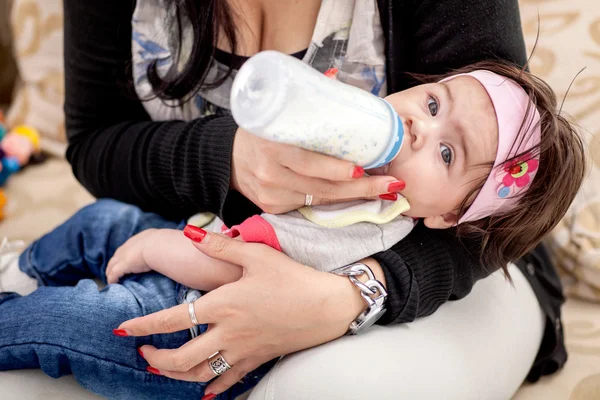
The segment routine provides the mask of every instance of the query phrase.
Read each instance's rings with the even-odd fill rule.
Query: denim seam
[[[47,276],[51,276],[55,274],[62,269],[67,265],[78,264],[84,261],[89,264],[98,263],[96,260],[91,260],[85,256],[82,258],[73,259],[65,261],[57,265],[43,274]],[[39,276],[41,281],[45,283],[46,279],[41,279],[39,272],[36,267],[33,267],[33,264],[30,259],[28,264],[32,265],[32,269],[36,272],[36,276]],[[30,256],[29,258],[31,258],[31,254]]]
[[[25,251],[27,258],[28,269],[33,272],[37,280],[44,283],[44,286],[48,286],[47,285],[46,279],[43,279],[43,276],[50,276],[54,274],[68,264],[81,263],[81,257],[76,260],[67,260],[57,265],[53,268],[47,271],[42,274],[37,268],[35,263],[33,261],[33,256],[34,252],[37,248],[38,242],[34,242],[30,248]],[[89,263],[91,261],[84,257],[84,260]]]
[[[34,266],[33,262],[32,261],[32,256],[34,247],[36,244],[34,243],[30,249],[26,249],[26,251],[22,254],[25,254],[27,259],[26,260],[27,265],[29,268],[28,267],[28,272],[33,274],[35,279],[39,282],[44,284],[46,283],[44,279],[43,280],[38,270]],[[19,259],[19,263],[20,265],[20,261]]]
[[[46,343],[32,342],[26,342],[28,343],[23,343],[0,346],[0,350],[4,348],[11,347],[22,346],[39,345],[62,348],[62,350],[71,352],[80,355],[88,357],[93,358],[99,361],[105,362],[118,367],[133,370],[134,372],[138,372],[142,373],[146,375],[152,376],[153,374],[149,373],[146,369],[141,370],[137,368],[121,364],[113,360],[109,360],[93,355],[61,346],[59,345]],[[193,382],[173,380],[165,376],[162,376],[172,383],[177,382],[182,382],[201,385],[204,384],[208,385],[208,382]]]
[[[147,373],[146,369],[142,370],[121,364],[112,360],[108,360],[103,358],[86,353],[76,350],[71,349],[64,346],[53,344],[48,343],[32,342],[27,342],[25,343],[21,343],[4,345],[0,346],[0,350],[17,346],[41,345],[45,346],[56,347],[85,356],[91,357],[97,359],[101,361],[108,362],[112,364],[120,366],[120,367],[133,369],[137,371]]]

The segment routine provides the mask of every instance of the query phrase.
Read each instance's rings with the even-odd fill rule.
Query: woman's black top
[[[96,197],[108,197],[127,202],[171,218],[184,218],[200,211],[210,211],[220,216],[226,224],[233,225],[261,211],[241,194],[230,189],[232,146],[237,125],[230,116],[213,116],[188,122],[180,121],[153,122],[131,88],[131,20],[135,5],[135,0],[64,0],[65,20],[66,124],[69,143],[67,157],[78,180]],[[387,85],[391,94],[416,84],[406,73],[439,74],[484,59],[500,58],[523,65],[526,60],[517,0],[377,0],[386,41]],[[430,230],[420,222],[407,237],[391,249],[374,256],[383,267],[389,292],[388,310],[379,323],[384,324],[409,322],[432,313],[447,301],[461,299],[469,293],[476,281],[487,276],[493,271],[480,265],[477,253],[466,249],[478,247],[460,244],[451,230]],[[549,259],[543,255],[532,254],[519,263],[529,278],[548,317],[547,336],[530,377],[534,378],[561,366],[566,358],[560,328],[560,305],[562,301],[559,282]],[[529,276],[525,267],[528,263],[534,265],[536,273]]]

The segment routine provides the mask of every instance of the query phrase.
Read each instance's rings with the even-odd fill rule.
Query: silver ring
[[[196,317],[194,304],[193,302],[188,304],[188,311],[191,321],[194,326],[199,325],[199,323]]]
[[[304,205],[307,206],[311,206],[313,200],[313,196],[309,194],[306,194],[305,196],[305,200]]]
[[[217,376],[219,376],[228,370],[232,368],[227,362],[218,350],[217,352],[211,355],[207,360],[210,367],[213,373]]]

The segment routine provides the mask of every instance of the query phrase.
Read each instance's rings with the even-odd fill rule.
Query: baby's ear
[[[428,228],[433,229],[447,229],[453,226],[457,223],[458,219],[456,214],[452,213],[448,213],[443,215],[433,216],[424,218],[424,223]]]

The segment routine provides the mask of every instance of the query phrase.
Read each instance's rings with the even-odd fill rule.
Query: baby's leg
[[[121,284],[111,285],[100,291],[93,280],[83,280],[73,287],[41,287],[30,295],[22,297],[14,293],[0,293],[0,370],[40,368],[48,375],[55,378],[72,373],[78,382],[87,389],[110,399],[200,399],[204,394],[205,383],[185,382],[154,375],[146,371],[147,363],[136,351],[139,346],[150,344],[159,348],[177,348],[189,341],[191,337],[188,330],[170,334],[153,335],[145,337],[117,337],[112,333],[123,321],[175,306],[181,293],[178,284],[156,272],[131,277]],[[267,371],[268,365],[250,374],[230,392],[232,398],[252,387]],[[200,329],[203,333],[207,326],[201,325]]]
[[[98,278],[106,283],[105,269],[108,262],[118,247],[138,232],[151,228],[183,228],[183,223],[166,220],[157,214],[144,212],[134,206],[112,200],[101,200],[83,208],[64,223],[29,246],[20,257],[19,266],[21,270],[38,281],[39,285],[54,286],[74,285],[82,278]]]

